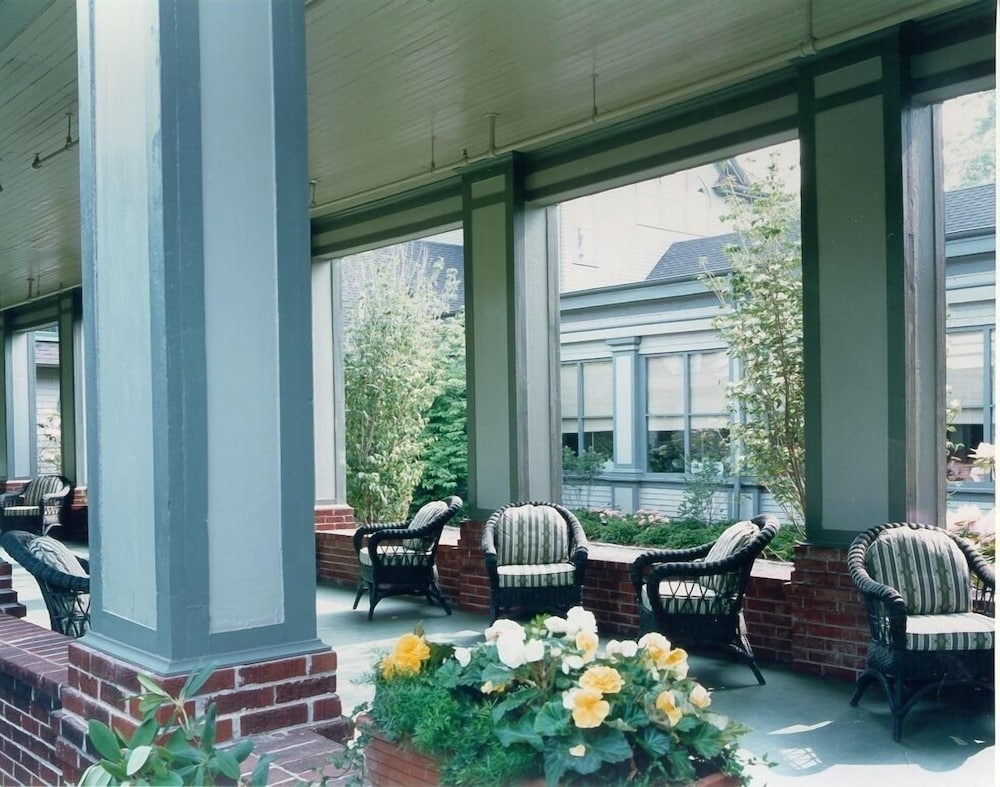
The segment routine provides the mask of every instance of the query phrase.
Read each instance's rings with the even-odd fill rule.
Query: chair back
[[[419,509],[410,522],[407,528],[409,530],[417,530],[433,523],[444,515],[449,512],[449,503],[444,500],[435,500],[427,503]],[[433,534],[419,538],[405,539],[401,542],[404,548],[419,551],[425,551],[432,548],[434,543],[440,535],[440,528]],[[451,516],[449,516],[442,523],[442,528]]]
[[[752,521],[740,521],[730,526],[718,537],[705,557],[704,562],[709,563],[721,561],[736,555],[749,546],[761,531],[757,524]],[[730,595],[739,591],[743,573],[748,573],[748,568],[756,557],[758,551],[747,555],[748,561],[746,565],[737,565],[731,572],[720,574],[709,574],[698,579],[700,583],[720,595]]]
[[[46,495],[68,491],[69,484],[66,479],[58,475],[42,475],[33,479],[26,484],[22,493],[22,498],[25,505],[40,505]]]
[[[869,547],[865,557],[865,564],[872,578],[899,591],[905,602],[907,614],[939,614],[969,612],[971,604],[971,577],[967,559],[952,538],[946,532],[932,528],[911,529],[905,526],[882,531]]]
[[[556,508],[545,504],[525,503],[503,511],[496,524],[494,536],[498,565],[533,565],[566,562],[570,555],[570,529],[567,522]]]

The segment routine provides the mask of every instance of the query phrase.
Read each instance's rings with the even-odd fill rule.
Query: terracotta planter
[[[406,746],[389,741],[377,730],[367,723],[366,730],[371,738],[365,747],[366,781],[374,787],[438,787],[441,780],[433,759]],[[691,787],[738,787],[739,780],[719,773],[704,776],[692,783]],[[545,779],[535,779],[520,783],[519,787],[544,787]]]

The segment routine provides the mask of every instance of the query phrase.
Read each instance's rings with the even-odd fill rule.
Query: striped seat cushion
[[[413,566],[427,564],[431,558],[431,551],[415,549],[392,545],[376,547],[382,565]],[[370,553],[367,548],[361,550],[358,556],[361,563],[368,566],[372,565]],[[421,542],[420,538],[415,540],[417,544]]]
[[[39,505],[25,505],[23,506],[9,506],[3,509],[3,515],[6,517],[31,516],[39,516]],[[58,511],[58,507],[46,506],[44,514],[54,513]]]
[[[971,612],[908,616],[906,638],[908,650],[917,651],[984,650],[994,649],[995,620],[986,616]]]
[[[562,563],[568,559],[570,542],[568,526],[558,511],[548,506],[527,504],[506,510],[501,516],[496,526],[495,539],[498,566],[534,567]]]
[[[498,579],[500,587],[513,588],[552,587],[560,587],[571,586],[575,584],[575,568],[573,564],[564,562],[560,563],[524,565],[507,565],[498,567]]]
[[[898,590],[904,598],[908,615],[920,615],[969,612],[971,605],[971,580],[967,560],[959,548],[946,533],[932,529],[912,529],[908,527],[899,527],[882,532],[867,551],[866,564],[869,572],[875,580]]]
[[[45,495],[63,491],[65,485],[60,477],[53,475],[48,475],[44,476],[40,476],[28,483],[23,494],[23,503],[26,505],[32,505],[37,507],[42,501]]]

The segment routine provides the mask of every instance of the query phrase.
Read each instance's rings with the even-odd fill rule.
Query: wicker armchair
[[[589,545],[582,526],[572,512],[560,505],[542,502],[520,502],[506,505],[495,511],[484,525],[482,548],[491,591],[490,622],[517,609],[523,614],[534,612],[564,613],[570,608],[581,604],[583,583],[587,564]]]
[[[869,644],[866,669],[860,675],[850,704],[855,707],[869,684],[879,681],[888,699],[893,721],[893,740],[900,741],[902,720],[920,698],[945,686],[968,684],[993,689],[995,623],[994,618],[994,569],[969,542],[938,527],[909,523],[890,523],[871,528],[856,537],[848,553],[848,569],[867,606],[871,637]]]
[[[435,561],[439,541],[443,528],[455,515],[462,506],[462,500],[455,495],[444,500],[430,502],[423,506],[409,522],[372,524],[359,527],[354,534],[353,542],[358,561],[360,581],[353,607],[356,610],[363,593],[368,592],[370,605],[367,619],[372,620],[375,607],[381,599],[396,595],[424,595],[430,604],[439,603],[450,616],[451,611],[440,589]]]
[[[760,516],[750,521],[739,522],[729,527],[715,541],[687,549],[655,550],[643,553],[631,564],[630,573],[638,601],[640,634],[652,631],[660,632],[675,645],[690,650],[713,649],[727,652],[749,666],[760,685],[765,685],[765,679],[758,668],[747,636],[743,610],[744,597],[753,564],[778,531],[779,526],[776,520]]]
[[[39,585],[48,611],[52,630],[74,638],[83,636],[90,627],[90,590],[89,561],[70,552],[65,546],[51,538],[22,531],[9,531],[0,535],[0,546],[35,578]]]
[[[0,498],[0,531],[16,530],[47,534],[53,527],[60,525],[72,499],[72,484],[65,477],[58,475],[40,475],[26,483],[20,490],[4,494]]]

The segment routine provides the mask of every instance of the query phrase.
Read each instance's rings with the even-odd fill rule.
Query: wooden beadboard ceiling
[[[867,31],[967,4],[965,0],[512,0],[306,0],[310,168],[320,209],[314,215],[452,174],[463,159],[476,160],[491,150],[490,113],[495,113],[494,150],[527,149],[593,125],[595,73],[597,123],[608,123],[677,99],[696,88],[733,82],[787,63],[811,37],[820,48]],[[75,0],[0,0],[0,281],[0,309],[80,283],[78,147],[52,158],[40,169],[31,169],[32,158],[58,150],[66,140],[66,113],[73,113],[72,137],[77,138]]]

